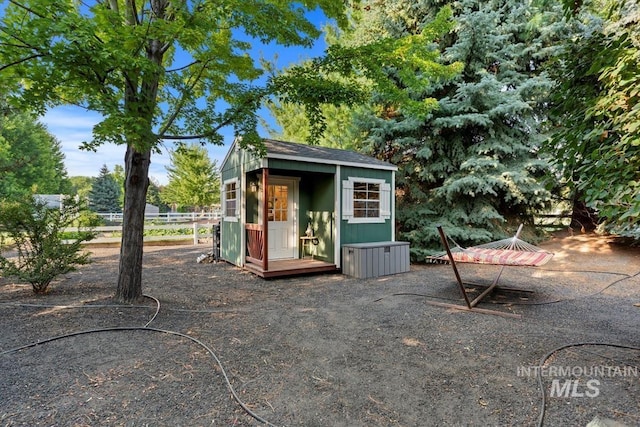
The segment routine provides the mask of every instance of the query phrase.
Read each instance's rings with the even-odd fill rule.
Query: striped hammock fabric
[[[555,254],[541,250],[533,252],[529,251],[502,249],[494,249],[475,247],[471,247],[458,251],[452,252],[453,259],[457,262],[483,264],[505,265],[514,266],[540,266],[546,264]],[[437,258],[448,262],[448,254]]]
[[[554,254],[514,237],[467,248],[463,248],[454,242],[455,246],[451,248],[451,253],[455,262],[514,266],[540,266],[545,264],[551,260]],[[433,261],[449,262],[449,258],[446,253],[442,253],[428,258]]]

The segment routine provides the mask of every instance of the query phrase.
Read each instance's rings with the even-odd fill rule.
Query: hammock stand
[[[450,263],[453,270],[461,292],[468,309],[475,307],[481,300],[495,289],[506,266],[539,266],[545,264],[555,255],[519,239],[523,227],[522,223],[513,238],[506,239],[477,246],[466,248],[461,247],[451,239],[455,246],[452,251],[447,237],[441,226],[436,226],[446,252],[442,255],[427,257],[432,260]],[[497,276],[489,286],[468,282],[463,282],[455,262],[481,264],[500,265],[501,267]],[[479,286],[486,286],[485,290],[470,302],[465,289],[464,284]],[[507,290],[515,290],[508,288],[501,288]]]

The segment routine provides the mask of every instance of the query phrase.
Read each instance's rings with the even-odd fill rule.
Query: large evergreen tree
[[[160,194],[162,200],[169,205],[175,205],[180,209],[185,208],[195,211],[207,209],[220,202],[220,185],[215,161],[211,161],[205,148],[198,144],[184,146],[170,153],[171,166],[167,167],[169,181]]]
[[[449,3],[455,7],[456,30],[437,36],[437,44],[448,64],[464,63],[464,70],[454,81],[438,78],[408,92],[413,100],[438,99],[438,107],[426,117],[414,114],[400,102],[379,91],[373,91],[369,106],[341,110],[336,125],[346,118],[353,121],[350,126],[333,126],[337,141],[346,136],[355,140],[355,147],[400,166],[396,183],[398,190],[397,217],[399,224],[399,238],[411,240],[413,255],[420,260],[425,254],[441,249],[435,226],[442,223],[457,241],[468,244],[496,239],[512,232],[517,222],[530,222],[535,211],[545,206],[551,196],[543,184],[548,164],[539,154],[539,148],[545,136],[548,95],[552,82],[546,75],[547,60],[556,50],[566,31],[561,8],[554,2],[521,0],[515,1],[483,1],[467,0],[455,3],[437,0],[365,1],[353,14],[353,26],[350,31],[338,31],[329,39],[329,43],[353,46],[375,42],[381,39],[397,39],[421,33],[442,7]],[[285,135],[305,135],[308,131],[303,117],[293,109],[284,105],[271,108]],[[385,72],[402,88],[401,74],[389,66]]]
[[[89,194],[89,208],[95,212],[102,213],[108,213],[121,212],[122,208],[120,202],[121,187],[111,173],[106,165],[103,165],[98,176],[93,182],[91,190]]]
[[[542,72],[550,44],[545,29],[561,18],[561,10],[539,10],[532,1],[488,1],[466,0],[459,3],[456,12],[457,25],[456,30],[440,41],[446,60],[465,63],[464,71],[452,82],[436,83],[424,88],[425,94],[439,99],[439,107],[425,120],[392,108],[359,118],[359,126],[368,133],[365,143],[370,152],[399,166],[397,216],[399,223],[399,238],[411,240],[413,254],[419,258],[441,246],[435,226],[441,223],[456,241],[465,244],[491,240],[504,236],[519,222],[531,222],[534,211],[544,207],[550,195],[541,182],[548,165],[538,154],[544,117],[543,105],[552,82]],[[369,34],[379,26],[395,37],[416,30],[419,22],[433,15],[435,2],[411,2],[411,15],[394,1],[373,3],[370,10],[374,14],[360,30]]]

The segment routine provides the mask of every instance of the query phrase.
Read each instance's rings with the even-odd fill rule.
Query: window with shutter
[[[238,181],[235,177],[234,179],[228,180],[224,182],[223,189],[222,200],[224,221],[238,221],[239,195],[240,195]]]
[[[350,223],[381,223],[390,218],[391,202],[391,191],[390,184],[380,179],[351,177],[343,181],[342,206],[342,218]]]

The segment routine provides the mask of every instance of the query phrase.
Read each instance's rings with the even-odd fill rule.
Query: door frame
[[[284,184],[290,186],[292,193],[289,198],[289,211],[291,215],[292,254],[291,259],[298,259],[299,257],[298,219],[299,209],[299,187],[300,177],[272,175],[269,175],[268,181],[268,185],[282,185]],[[264,204],[262,198],[267,192],[261,189],[258,192],[258,223],[262,223],[264,214],[263,209]],[[269,252],[268,260],[288,259],[290,258],[273,258]],[[257,182],[263,182],[260,178]],[[268,246],[268,241],[264,243]]]

